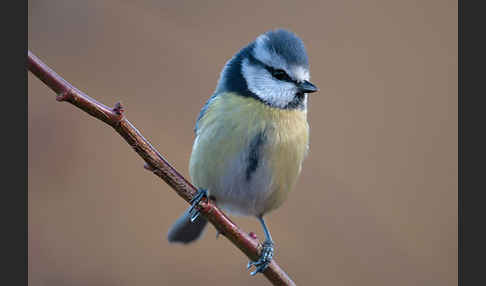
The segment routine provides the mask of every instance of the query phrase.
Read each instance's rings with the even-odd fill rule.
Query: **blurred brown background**
[[[199,110],[213,91],[224,63],[240,48],[268,29],[284,27],[295,31],[305,41],[311,64],[312,81],[320,88],[320,93],[311,96],[309,110],[311,133],[310,151],[297,187],[285,205],[266,217],[277,245],[276,259],[300,285],[457,285],[457,162],[457,1],[251,1],[117,1],[31,0],[29,4],[29,49],[81,90],[109,106],[121,100],[132,123],[186,176],[193,139],[193,127]],[[214,227],[210,227],[201,241],[188,247],[169,245],[165,237],[168,228],[187,206],[164,182],[142,168],[143,162],[112,129],[68,104],[56,103],[53,93],[29,73],[29,244],[29,285],[201,285],[268,285],[263,276],[251,277],[245,269],[247,259],[223,237],[216,240]],[[238,217],[233,219],[246,231],[255,231],[261,239],[263,235],[257,219]]]

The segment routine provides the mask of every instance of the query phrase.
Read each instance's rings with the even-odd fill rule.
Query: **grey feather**
[[[184,213],[172,226],[169,230],[167,236],[169,242],[175,242],[182,243],[186,244],[194,241],[201,237],[204,229],[207,224],[207,220],[201,216],[198,217],[196,221],[192,222],[190,220],[191,215],[188,208]]]

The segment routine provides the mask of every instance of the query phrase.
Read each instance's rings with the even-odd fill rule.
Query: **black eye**
[[[291,81],[291,79],[285,71],[281,69],[272,69],[271,72],[272,76],[279,80],[284,81]]]

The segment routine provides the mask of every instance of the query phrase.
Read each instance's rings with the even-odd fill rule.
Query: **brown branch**
[[[108,107],[90,97],[74,87],[51,69],[28,50],[28,69],[57,94],[56,100],[69,102],[87,113],[111,126],[118,132],[146,163],[146,168],[152,171],[169,185],[185,200],[189,202],[197,192],[196,188],[168,163],[162,156],[123,115],[123,107],[117,102],[113,108]],[[261,251],[262,245],[258,240],[241,230],[219,209],[210,201],[203,201],[198,205],[202,215],[210,221],[220,233],[226,237],[245,254],[252,260],[258,259]],[[273,259],[269,266],[263,273],[267,279],[275,285],[296,285]]]

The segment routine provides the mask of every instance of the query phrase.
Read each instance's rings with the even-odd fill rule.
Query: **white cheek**
[[[296,87],[291,83],[276,80],[264,69],[253,66],[248,64],[248,60],[244,60],[242,67],[242,71],[247,83],[249,90],[256,94],[260,98],[264,101],[278,107],[284,108],[287,104],[293,100],[296,92]]]

